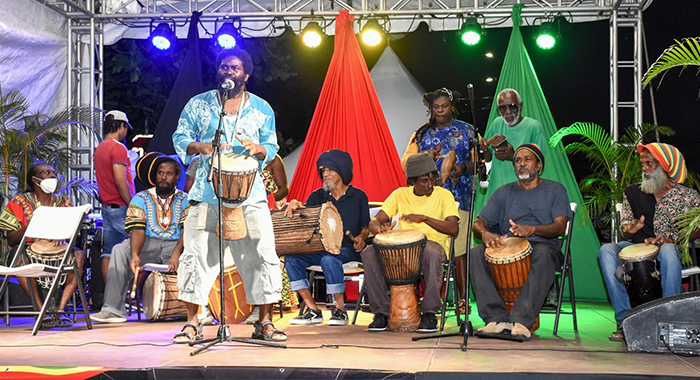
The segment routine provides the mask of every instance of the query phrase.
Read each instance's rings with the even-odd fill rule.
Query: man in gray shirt
[[[480,316],[487,325],[477,330],[476,335],[480,337],[527,341],[531,334],[529,329],[535,322],[541,306],[554,281],[556,269],[564,262],[557,237],[564,235],[567,222],[571,217],[569,200],[564,186],[556,182],[540,178],[540,174],[544,168],[544,156],[537,144],[527,143],[519,146],[515,151],[513,162],[518,181],[503,185],[495,191],[481,211],[473,226],[473,232],[484,242],[472,249],[470,257],[472,284]],[[505,237],[519,237],[527,240],[532,248],[530,256],[531,268],[520,293],[509,311],[497,290],[484,254],[487,247],[497,249],[503,247]]]

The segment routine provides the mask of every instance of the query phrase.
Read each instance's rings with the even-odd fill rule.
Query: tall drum
[[[257,173],[258,165],[258,161],[251,157],[233,153],[223,153],[221,156],[221,163],[220,167],[216,156],[212,157],[212,162],[214,178],[212,182],[215,193],[221,196],[222,203],[223,237],[226,240],[238,240],[244,238],[247,234],[247,229],[242,210],[239,206],[246,200],[252,188]],[[220,172],[222,185],[220,190],[218,184],[218,176]],[[219,234],[218,226],[215,234]]]
[[[631,307],[635,307],[645,303],[662,297],[661,275],[659,271],[657,258],[659,251],[659,247],[652,244],[641,243],[628,246],[622,249],[618,254],[618,258],[623,269],[622,282],[626,287]]]
[[[374,237],[373,246],[377,255],[378,261],[385,278],[391,289],[390,310],[387,330],[392,331],[416,331],[420,323],[421,317],[414,285],[420,280],[422,253],[428,240],[422,232],[415,230],[394,230],[378,234]]]

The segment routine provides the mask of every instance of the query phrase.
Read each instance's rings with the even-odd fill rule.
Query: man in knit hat
[[[323,316],[309,290],[309,285],[306,274],[306,267],[313,265],[321,265],[326,281],[326,292],[334,297],[335,306],[331,308],[331,316],[328,322],[328,326],[343,326],[348,324],[348,316],[345,310],[344,297],[345,288],[343,264],[352,261],[360,261],[359,252],[365,247],[365,240],[368,236],[369,211],[367,195],[360,189],[353,187],[350,183],[353,177],[353,165],[351,157],[347,152],[333,149],[322,153],[317,160],[318,173],[324,183],[323,187],[311,193],[305,204],[293,199],[285,210],[285,216],[291,217],[294,210],[304,207],[317,206],[330,202],[338,209],[345,231],[349,231],[351,236],[344,235],[340,254],[327,253],[306,255],[291,255],[286,257],[285,264],[290,281],[290,291],[297,291],[307,306],[306,313],[290,320],[290,324],[317,324],[323,322]]]
[[[423,152],[409,157],[406,164],[407,187],[401,187],[392,192],[382,205],[381,209],[369,223],[369,228],[373,235],[393,229],[389,222],[393,216],[399,215],[399,229],[411,229],[421,231],[428,239],[421,258],[421,268],[423,276],[423,297],[420,304],[421,318],[417,332],[426,333],[435,332],[437,328],[437,319],[435,315],[442,304],[440,296],[443,274],[442,264],[448,260],[447,254],[451,236],[457,236],[459,229],[459,216],[454,197],[450,191],[442,187],[436,187],[438,174],[435,162],[429,153]],[[372,333],[387,330],[390,301],[387,284],[380,268],[375,249],[370,245],[361,254],[365,272],[366,287],[371,310],[375,314],[373,321],[368,328]]]
[[[484,242],[472,249],[470,259],[472,284],[480,316],[487,325],[476,331],[478,337],[525,341],[532,335],[529,330],[535,323],[541,306],[555,279],[555,271],[561,267],[564,258],[561,252],[558,238],[565,233],[567,221],[571,219],[569,199],[564,186],[559,183],[541,178],[540,173],[544,170],[545,158],[537,144],[527,143],[519,146],[514,150],[513,164],[518,180],[502,186],[495,191],[479,214],[473,225],[474,234]],[[509,311],[495,286],[485,254],[485,248],[501,248],[506,237],[526,238],[532,249],[530,256],[531,269],[520,293]]]
[[[696,191],[682,185],[688,174],[683,156],[678,149],[668,144],[660,143],[652,143],[638,146],[643,175],[641,183],[630,185],[625,189],[621,217],[621,226],[623,237],[628,240],[617,243],[604,244],[599,250],[598,257],[610,300],[613,307],[618,328],[608,337],[612,342],[625,340],[621,325],[625,314],[631,307],[625,286],[616,278],[615,273],[619,265],[618,254],[623,248],[633,244],[644,243],[659,245],[660,250],[657,259],[659,264],[663,297],[679,294],[681,285],[681,264],[678,250],[675,244],[679,240],[678,231],[674,226],[674,221],[678,215],[700,206],[700,197]]]

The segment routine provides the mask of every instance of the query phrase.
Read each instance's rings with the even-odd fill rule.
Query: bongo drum
[[[56,245],[54,240],[37,240],[29,245],[27,249],[27,255],[31,263],[36,263],[56,267],[60,266],[60,264],[66,251],[67,244]],[[44,288],[49,289],[53,280],[52,277],[38,277],[37,282]],[[70,254],[66,262],[66,266],[72,265],[74,260],[74,256]],[[59,280],[59,285],[64,285],[67,274],[62,274]]]
[[[376,252],[379,264],[386,281],[390,286],[391,292],[389,317],[387,329],[391,331],[416,331],[420,323],[421,316],[414,287],[414,284],[420,280],[421,272],[421,260],[423,251],[427,242],[427,238],[422,232],[415,230],[394,230],[378,234],[374,237],[373,246]]]
[[[316,206],[295,210],[292,218],[285,217],[284,211],[271,211],[271,215],[275,238],[276,251],[279,256],[299,254],[314,254],[327,252],[338,255],[342,246],[342,241],[344,232],[342,220],[336,208],[330,201],[320,206]]]
[[[618,254],[618,259],[623,269],[622,282],[626,287],[631,307],[635,307],[642,304],[662,297],[662,289],[657,258],[659,251],[659,247],[652,244],[641,243],[628,246],[622,249]]]
[[[151,272],[144,284],[142,292],[142,301],[144,314],[149,321],[157,321],[172,318],[187,318],[187,312],[185,304],[178,299],[177,275],[160,272]]]
[[[489,265],[493,281],[499,294],[503,300],[508,311],[511,310],[523,287],[526,281],[531,268],[531,262],[530,258],[531,248],[529,241],[525,239],[516,237],[507,237],[503,239],[503,246],[499,248],[493,248],[487,247],[485,251],[485,258]],[[539,315],[530,330],[535,331],[539,326]]]
[[[225,300],[225,315],[226,319],[225,324],[235,324],[246,320],[253,310],[253,306],[247,304],[244,286],[236,265],[227,265],[224,274],[224,284],[226,291],[224,292]],[[220,276],[218,276],[209,294],[209,307],[214,317],[217,321],[221,321],[221,308],[220,299],[221,295],[220,286]]]
[[[258,168],[258,162],[253,158],[248,156],[232,153],[223,153],[221,156],[221,169],[219,166],[219,161],[216,156],[212,157],[212,162],[214,178],[212,182],[215,193],[220,196],[222,201],[223,237],[226,240],[238,240],[244,238],[247,234],[247,230],[242,210],[239,206],[246,200],[252,188]],[[219,173],[221,173],[222,190],[219,189],[218,178]],[[217,225],[216,233],[218,237],[219,232]]]

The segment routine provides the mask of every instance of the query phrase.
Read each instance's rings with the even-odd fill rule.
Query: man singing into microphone
[[[248,155],[259,161],[258,170],[262,170],[275,156],[279,148],[276,137],[274,112],[267,102],[246,90],[246,83],[253,71],[252,59],[246,51],[236,48],[222,51],[216,58],[217,82],[220,87],[195,96],[185,106],[173,136],[174,148],[185,164],[189,163],[195,154],[202,156],[189,195],[191,206],[184,223],[184,248],[178,269],[179,298],[187,304],[188,322],[174,339],[175,343],[187,343],[202,338],[202,327],[197,318],[198,305],[207,305],[208,295],[219,271],[219,260],[218,239],[215,233],[219,218],[218,202],[211,183],[207,180],[213,151],[212,143],[219,123],[219,113],[222,108],[220,99],[225,99],[223,106],[225,114],[222,126],[221,151]],[[281,341],[288,339],[284,332],[275,328],[270,319],[271,305],[281,299],[282,279],[279,259],[276,255],[273,228],[266,197],[266,192],[260,176],[256,174],[252,190],[242,207],[248,234],[240,240],[224,240],[224,246],[229,247],[242,278],[248,304],[259,305],[259,321],[255,323],[255,330],[252,337],[258,339]]]

